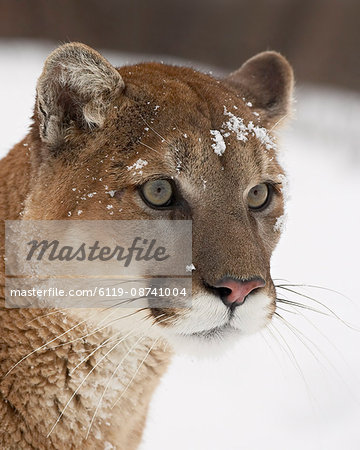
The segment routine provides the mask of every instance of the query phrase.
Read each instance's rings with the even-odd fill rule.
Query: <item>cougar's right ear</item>
[[[124,82],[118,71],[103,57],[97,52],[84,44],[76,43],[69,43],[60,47],[50,54],[46,60],[43,71],[37,83],[37,97],[36,112],[39,120],[40,134],[42,141],[52,147],[58,147],[73,128],[87,130],[103,125],[107,110],[111,102],[124,88]]]

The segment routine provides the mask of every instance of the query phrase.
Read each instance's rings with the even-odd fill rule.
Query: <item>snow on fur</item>
[[[129,171],[134,170],[134,176],[137,172],[135,171],[140,171],[138,172],[141,176],[143,172],[141,169],[149,163],[146,160],[138,159],[133,165],[129,166],[127,166],[127,170]]]
[[[220,156],[224,153],[226,149],[226,145],[223,137],[219,130],[210,130],[210,134],[213,136],[212,139],[215,142],[212,144],[212,148],[213,148],[215,153]]]
[[[273,139],[266,128],[256,125],[251,121],[246,125],[243,119],[236,116],[224,106],[224,113],[229,119],[223,123],[222,128],[225,137],[229,136],[231,132],[236,133],[237,140],[245,142],[248,140],[248,136],[251,135],[255,137],[259,140],[261,144],[265,145],[267,150],[276,148],[275,144]]]

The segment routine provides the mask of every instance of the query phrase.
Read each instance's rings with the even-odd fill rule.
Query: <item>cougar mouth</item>
[[[224,325],[192,333],[188,334],[181,334],[182,336],[189,337],[198,337],[207,340],[222,339],[227,335],[233,333],[238,333],[241,331],[237,329],[230,325],[230,323],[228,323],[224,324]]]

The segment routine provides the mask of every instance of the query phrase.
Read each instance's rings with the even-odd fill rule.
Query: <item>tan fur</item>
[[[125,340],[96,367],[70,404],[62,418],[47,438],[48,433],[69,399],[84,378],[111,347],[106,345],[71,374],[73,367],[115,333],[112,326],[91,335],[97,324],[90,310],[49,311],[30,309],[6,309],[4,303],[4,219],[147,219],[160,218],[193,220],[193,261],[197,269],[193,274],[193,294],[204,293],[204,282],[211,285],[226,274],[245,279],[260,275],[267,281],[263,290],[275,301],[274,287],[270,275],[270,256],[280,235],[274,228],[277,219],[283,212],[283,200],[280,188],[267,212],[256,218],[247,211],[243,201],[250,187],[267,179],[278,180],[282,172],[273,149],[266,150],[252,134],[246,143],[237,141],[233,135],[227,138],[227,150],[221,158],[213,152],[210,129],[220,129],[224,120],[224,106],[235,107],[245,121],[272,128],[287,113],[292,87],[292,72],[286,60],[274,52],[265,53],[250,62],[245,71],[234,72],[224,83],[190,69],[151,63],[115,69],[96,52],[80,44],[68,44],[53,53],[47,60],[38,84],[37,99],[32,128],[24,140],[15,146],[0,163],[0,297],[0,447],[6,449],[32,448],[41,449],[104,448],[105,441],[117,449],[132,450],[139,444],[151,396],[169,361],[170,351],[165,349],[161,333],[147,334],[141,339],[143,329]],[[182,195],[188,201],[180,208],[159,213],[144,206],[136,189],[145,179],[161,174],[181,181]],[[148,325],[159,323],[156,328],[169,327],[186,313],[165,309],[147,311],[141,316]],[[122,367],[95,420],[87,439],[86,432],[103,389],[118,363],[139,338],[139,341]],[[149,161],[142,173],[132,173],[127,168],[141,157]],[[14,364],[39,347],[43,347],[22,361],[7,374]],[[122,395],[121,399],[112,411],[109,406]],[[140,369],[126,391],[122,394],[140,365]],[[253,101],[253,109],[245,104],[249,100]],[[117,191],[113,198],[107,193],[111,190]],[[91,192],[98,192],[91,199],[86,195]],[[170,319],[160,324],[160,316]]]

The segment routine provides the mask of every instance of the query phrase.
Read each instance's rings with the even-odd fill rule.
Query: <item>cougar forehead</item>
[[[134,139],[134,121],[138,126],[138,131],[142,139],[142,144],[155,144],[163,150],[168,150],[168,156],[162,164],[169,163],[167,168],[173,170],[173,163],[175,159],[177,173],[182,172],[196,182],[201,175],[208,174],[220,176],[226,168],[227,178],[233,176],[239,181],[239,174],[242,170],[245,177],[258,176],[259,170],[271,170],[275,163],[270,164],[274,159],[274,145],[268,142],[261,146],[262,139],[256,134],[267,131],[259,126],[261,117],[250,101],[230,87],[211,77],[187,68],[172,67],[159,64],[146,64],[119,69],[126,86],[124,94],[135,106],[134,116],[129,116],[129,104],[125,108],[125,118],[119,110],[121,132],[130,135]],[[150,154],[149,149],[143,149],[142,153]],[[265,136],[263,140],[270,140],[270,136]],[[161,163],[158,157],[157,164]]]

